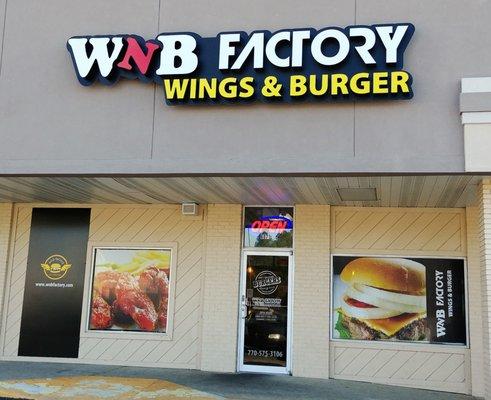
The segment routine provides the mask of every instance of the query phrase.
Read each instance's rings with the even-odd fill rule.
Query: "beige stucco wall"
[[[231,372],[236,371],[237,336],[238,320],[239,286],[241,250],[241,229],[242,209],[241,205],[222,204],[208,205],[208,215],[206,223],[206,246],[203,309],[201,369],[208,371]]]
[[[8,255],[12,218],[12,213],[13,205],[9,203],[0,203],[0,326],[2,323],[2,318],[3,302],[5,290],[7,270]]]
[[[376,208],[334,207],[331,210],[331,253],[339,254],[421,256],[466,257],[465,209]],[[330,371],[331,377],[342,379],[356,380],[455,392],[469,393],[471,388],[469,350],[461,346],[454,346],[372,342],[331,341],[330,354]]]
[[[294,275],[293,318],[292,375],[297,376],[320,378],[329,378],[329,373],[329,277],[330,253],[329,248],[330,226],[330,207],[326,205],[297,205],[295,209]]]
[[[490,3],[485,0],[423,0],[401,1],[311,0],[303,3],[296,0],[198,1],[169,0],[165,2],[121,0],[71,2],[68,8],[64,0],[0,0],[0,35],[4,40],[0,48],[2,63],[0,79],[0,134],[3,139],[0,149],[0,173],[63,173],[70,174],[105,173],[132,174],[215,173],[242,173],[403,172],[458,172],[463,170],[464,162],[457,96],[460,77],[489,75],[491,53],[477,44],[489,36]],[[133,33],[152,40],[159,32],[194,32],[205,37],[213,37],[220,32],[268,30],[272,32],[289,28],[345,27],[356,23],[366,25],[411,21],[417,28],[404,57],[404,68],[414,76],[414,98],[409,101],[357,101],[355,109],[352,102],[311,103],[298,106],[255,104],[236,107],[168,107],[163,104],[163,89],[158,86],[123,80],[110,89],[97,84],[89,88],[82,87],[77,81],[65,44],[70,36]],[[52,118],[53,109],[64,118]],[[459,21],[457,26],[448,21]]]
[[[480,258],[480,272],[482,303],[482,315],[483,365],[484,389],[484,396],[486,400],[491,399],[491,303],[491,181],[486,180],[478,189],[479,215]]]

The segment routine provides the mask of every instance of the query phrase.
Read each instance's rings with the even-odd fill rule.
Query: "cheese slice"
[[[411,323],[422,318],[427,317],[425,313],[418,314],[416,313],[407,313],[388,318],[382,319],[365,319],[357,318],[361,321],[374,330],[379,331],[383,333],[389,337],[393,336],[397,332]]]

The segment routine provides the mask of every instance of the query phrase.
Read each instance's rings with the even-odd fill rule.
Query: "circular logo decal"
[[[273,293],[277,290],[278,286],[281,282],[281,278],[270,271],[261,271],[255,278],[253,282],[253,288],[258,290],[261,294],[265,295],[269,295]]]
[[[68,263],[67,259],[61,255],[52,255],[48,257],[44,263],[41,263],[41,268],[43,269],[44,273],[49,279],[54,280],[58,280],[64,277],[69,269],[72,265]]]

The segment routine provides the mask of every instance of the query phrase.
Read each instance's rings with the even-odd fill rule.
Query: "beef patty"
[[[379,331],[375,330],[356,318],[347,316],[341,313],[342,317],[342,324],[350,333],[352,339],[361,340],[393,339],[415,341],[427,339],[427,335],[426,318],[422,318],[414,321],[400,330],[394,335],[390,337]]]

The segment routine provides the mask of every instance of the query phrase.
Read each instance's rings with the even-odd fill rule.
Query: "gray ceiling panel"
[[[236,203],[261,205],[274,204],[323,204],[357,206],[428,207],[462,207],[472,204],[475,200],[476,186],[483,177],[456,175],[452,176],[331,177],[174,177],[170,178],[142,177],[123,178],[33,177],[0,177],[0,202],[89,203],[128,203],[145,204],[195,202],[200,203]],[[337,191],[338,188],[368,188],[377,188],[377,201],[342,201]]]

